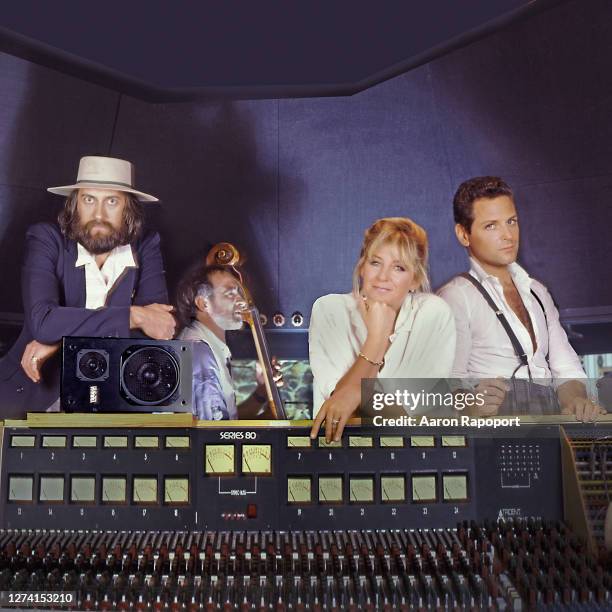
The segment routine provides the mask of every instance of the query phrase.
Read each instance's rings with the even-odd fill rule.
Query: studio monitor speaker
[[[192,412],[192,351],[190,342],[176,341],[159,341],[144,339],[65,337],[63,341],[61,391],[61,409],[67,412]]]

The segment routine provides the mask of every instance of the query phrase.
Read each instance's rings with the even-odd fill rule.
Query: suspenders
[[[528,357],[520,342],[516,336],[503,312],[499,309],[489,294],[478,280],[468,273],[462,273],[460,276],[471,282],[494,312],[507,335],[520,362],[520,364],[513,373],[512,378],[520,366],[528,366]],[[547,324],[547,318],[543,303],[532,288],[531,293],[537,301],[541,308]],[[545,358],[548,362],[548,353]],[[529,371],[530,380],[531,375]]]

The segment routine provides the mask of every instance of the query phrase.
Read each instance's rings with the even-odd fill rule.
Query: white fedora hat
[[[139,191],[134,188],[134,165],[127,161],[115,158],[96,156],[87,156],[80,159],[77,180],[75,184],[48,188],[49,192],[60,195],[69,196],[73,190],[83,188],[104,188],[127,192],[135,195],[138,200],[146,202],[155,202],[159,200],[151,195]]]

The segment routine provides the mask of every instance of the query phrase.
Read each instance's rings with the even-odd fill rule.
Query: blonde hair
[[[417,291],[426,292],[431,291],[428,275],[428,240],[426,231],[419,225],[408,218],[400,217],[391,217],[377,220],[373,225],[366,230],[359,258],[353,273],[353,292],[358,296],[361,288],[361,271],[367,259],[379,248],[383,245],[392,245],[397,248],[400,261],[406,268],[412,270],[418,284]]]

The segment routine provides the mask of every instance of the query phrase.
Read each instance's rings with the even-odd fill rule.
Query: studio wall
[[[73,180],[80,155],[109,154],[130,159],[136,164],[138,186],[161,197],[162,205],[149,208],[151,222],[160,230],[171,290],[186,265],[217,241],[233,241],[248,253],[251,283],[262,312],[309,313],[313,300],[325,293],[347,291],[364,229],[379,216],[408,215],[428,229],[431,246],[431,276],[435,287],[465,268],[466,260],[452,233],[451,197],[460,181],[477,174],[501,174],[514,186],[520,211],[522,237],[521,260],[534,275],[549,285],[560,307],[584,309],[612,305],[607,232],[611,224],[612,168],[612,42],[609,36],[612,5],[604,0],[573,0],[538,15],[349,98],[292,99],[152,105],[4,55],[0,56],[0,189],[0,256],[13,264],[1,266],[1,312],[20,312],[19,273],[25,227],[31,222],[53,217],[59,203],[43,188]]]

